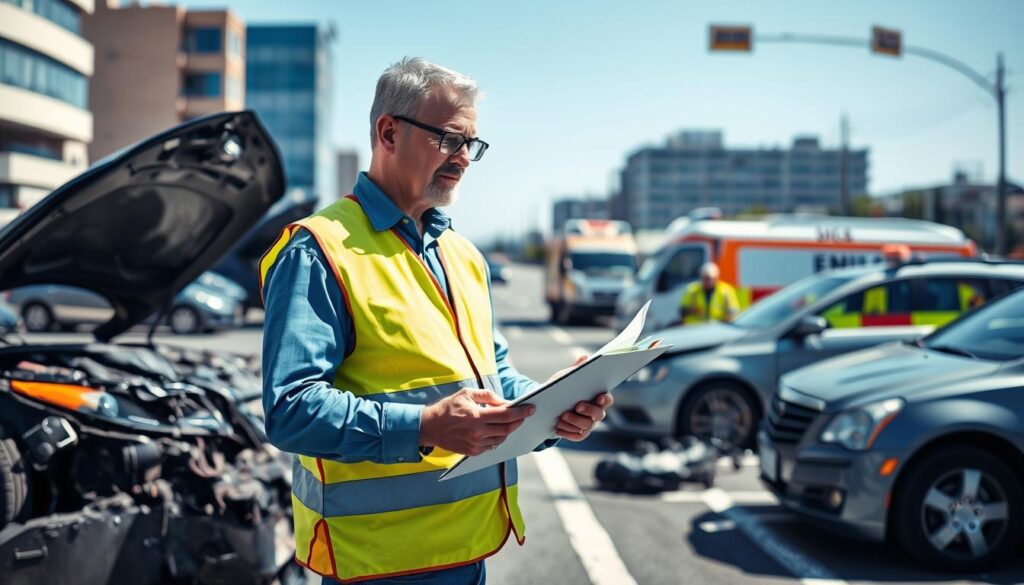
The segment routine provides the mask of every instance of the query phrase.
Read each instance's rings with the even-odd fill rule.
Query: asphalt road
[[[489,583],[581,585],[794,583],[838,585],[852,583],[1024,583],[1024,550],[1016,559],[989,574],[951,576],[928,573],[911,564],[894,546],[864,543],[837,536],[805,524],[781,508],[757,480],[757,457],[747,456],[738,472],[723,463],[715,486],[708,491],[697,485],[657,496],[638,496],[603,492],[594,487],[593,470],[600,458],[629,447],[630,442],[600,430],[584,443],[571,443],[520,459],[520,501],[527,521],[527,542],[522,548],[511,542],[488,562]],[[512,360],[521,372],[541,380],[571,363],[578,354],[593,351],[613,336],[613,331],[603,326],[563,327],[550,326],[541,298],[541,272],[537,267],[513,266],[509,285],[494,287],[494,300],[502,331],[510,341]],[[158,341],[250,353],[260,352],[261,329],[256,323],[246,328],[204,336],[174,336],[168,333],[157,334]],[[82,338],[81,334],[32,336],[49,340]],[[125,341],[139,341],[145,334],[134,332],[123,336]]]

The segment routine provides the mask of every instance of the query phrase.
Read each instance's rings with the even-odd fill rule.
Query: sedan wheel
[[[192,334],[200,332],[202,324],[199,314],[190,307],[182,306],[174,309],[171,313],[168,320],[172,331],[177,334]]]
[[[52,311],[44,305],[39,303],[30,303],[23,308],[22,312],[22,316],[26,329],[31,332],[43,332],[51,330],[54,322]]]
[[[683,435],[693,435],[703,440],[717,438],[739,447],[749,447],[753,444],[756,425],[754,414],[755,409],[744,387],[734,383],[721,382],[698,389],[687,399],[681,413],[680,430]]]
[[[972,448],[962,448],[934,454],[908,470],[903,492],[897,495],[893,517],[895,533],[911,556],[929,568],[952,571],[975,571],[988,567],[1014,547],[1022,532],[1021,507],[1022,493],[1020,484],[1006,465],[988,452]]]

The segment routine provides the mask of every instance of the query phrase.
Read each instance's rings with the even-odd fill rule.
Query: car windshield
[[[581,271],[589,275],[618,273],[630,275],[634,273],[636,265],[634,256],[623,253],[575,253],[571,255],[572,269]]]
[[[805,278],[756,303],[736,318],[734,324],[744,328],[759,329],[771,327],[779,323],[797,311],[821,298],[829,292],[850,281],[855,275],[833,275],[828,276],[816,275]]]
[[[653,254],[646,259],[642,264],[636,276],[637,280],[643,282],[649,282],[653,277],[657,267],[660,254]]]
[[[1024,290],[1013,294],[1000,301],[983,306],[977,312],[942,329],[924,339],[924,347],[949,353],[974,356],[981,359],[1004,361],[1021,358],[1024,354]]]

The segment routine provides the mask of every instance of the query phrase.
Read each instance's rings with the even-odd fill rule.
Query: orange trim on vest
[[[320,519],[314,529],[314,538],[310,546],[309,565],[312,570],[322,575],[329,575],[336,578],[337,574],[336,568],[334,565],[333,555],[327,523],[325,519]]]
[[[502,461],[501,465],[502,487],[501,499],[502,499],[508,519],[509,533],[515,532],[517,543],[521,546],[525,543],[526,539],[525,535],[520,535],[515,529],[515,524],[512,518],[511,510],[508,502],[507,491],[506,468],[506,463]],[[507,533],[504,542],[503,540],[502,547],[509,536]]]

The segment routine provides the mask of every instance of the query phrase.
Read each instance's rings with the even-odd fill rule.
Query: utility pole
[[[840,130],[841,138],[840,163],[840,198],[842,211],[845,216],[850,216],[852,213],[852,208],[849,190],[848,155],[849,125],[846,113],[844,112],[841,118]]]
[[[1003,56],[1001,51],[997,56],[996,80],[994,90],[997,103],[998,115],[999,165],[997,191],[996,232],[996,245],[995,254],[1004,256],[1008,251],[1008,233],[1009,227],[1006,215],[1006,188],[1005,165],[1006,152],[1005,135],[1005,93]]]

